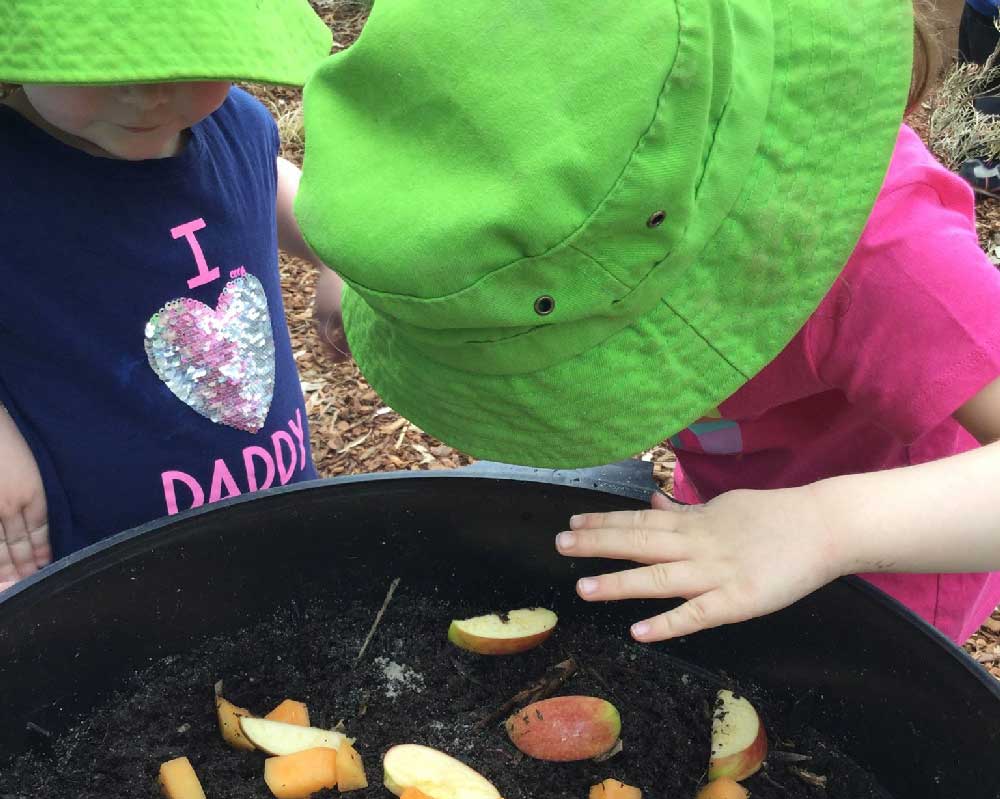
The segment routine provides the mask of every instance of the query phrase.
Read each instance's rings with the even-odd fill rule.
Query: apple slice
[[[248,709],[234,705],[219,694],[216,694],[215,699],[219,729],[225,741],[233,748],[245,750],[254,750],[255,746],[243,734],[240,723],[240,718],[253,716]]]
[[[507,719],[505,725],[510,741],[524,754],[540,760],[565,762],[595,758],[610,751],[618,742],[621,731],[621,717],[615,706],[603,699],[589,696],[559,696],[530,704]]]
[[[765,730],[754,707],[747,699],[735,696],[730,690],[719,690],[713,716],[711,740],[711,754],[708,773],[709,781],[725,776],[735,781],[742,780],[757,772],[766,756],[768,747]]]
[[[499,799],[500,795],[496,788],[484,777],[463,763],[440,751],[424,746],[411,744],[393,746],[386,753],[383,760],[384,783],[386,788],[398,797],[408,788],[416,788],[434,799]]]
[[[246,738],[257,748],[271,755],[288,755],[315,748],[339,749],[341,743],[347,740],[343,734],[338,732],[254,717],[241,717],[239,721],[241,729]]]
[[[504,614],[490,614],[462,620],[453,620],[448,631],[448,639],[458,647],[480,654],[493,655],[507,655],[523,652],[539,645],[551,635],[558,621],[557,614],[543,608],[517,609]]]

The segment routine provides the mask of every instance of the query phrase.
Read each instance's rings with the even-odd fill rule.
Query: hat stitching
[[[719,358],[723,361],[742,377],[748,380],[753,375],[747,375],[743,370],[738,367],[708,339],[703,336],[699,330],[690,323],[686,317],[674,308],[666,298],[663,298],[659,301],[663,304],[710,349],[717,354]]]

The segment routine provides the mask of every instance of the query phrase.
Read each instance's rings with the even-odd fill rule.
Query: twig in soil
[[[572,656],[550,668],[543,677],[527,688],[523,689],[508,700],[495,711],[474,725],[474,729],[482,729],[509,715],[515,707],[532,703],[548,697],[561,687],[578,669],[576,660]]]
[[[607,694],[613,694],[612,690],[603,676],[603,675],[594,668],[589,666],[584,666],[583,670],[597,682]]]
[[[793,774],[805,783],[814,787],[822,789],[826,787],[827,780],[826,776],[819,775],[805,769],[794,766],[789,766],[788,771]]]
[[[778,750],[771,750],[768,755],[769,758],[780,762],[795,763],[803,762],[812,759],[810,755],[801,754],[797,753]]]
[[[776,781],[768,774],[766,769],[762,769],[759,774],[763,779],[773,786],[779,789],[783,792],[787,793],[787,789],[782,785]]]
[[[360,650],[353,663],[352,667],[356,666],[360,662],[372,639],[395,592],[400,582],[400,578],[395,578],[392,582],[389,588],[383,603],[377,614],[370,630],[362,645]]]
[[[29,721],[25,724],[28,731],[36,733],[47,739],[51,739],[53,734],[49,731],[34,722]]]

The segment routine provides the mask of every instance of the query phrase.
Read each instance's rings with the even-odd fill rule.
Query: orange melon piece
[[[606,779],[601,783],[592,786],[589,795],[589,799],[641,799],[642,795],[641,790],[635,787],[627,785],[619,781],[610,779]]]
[[[720,777],[710,782],[701,789],[697,794],[696,799],[746,799],[749,795],[746,789],[737,782],[728,777]]]
[[[368,787],[368,782],[360,755],[346,740],[337,751],[337,765],[338,791],[345,792]]]
[[[409,787],[404,790],[398,799],[434,799],[422,791],[415,787]]]
[[[314,748],[292,754],[267,758],[264,765],[264,778],[268,787],[277,799],[303,799],[320,790],[337,787],[337,772],[336,767],[337,751],[329,748]]]
[[[289,699],[286,699],[263,717],[266,719],[307,727],[311,725],[307,706],[301,702]]]
[[[159,784],[166,799],[207,799],[205,794],[198,778],[190,762],[187,757],[179,757],[161,764],[159,772]]]

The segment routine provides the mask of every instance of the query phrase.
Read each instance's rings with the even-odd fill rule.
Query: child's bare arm
[[[293,212],[294,200],[298,190],[301,174],[299,168],[285,159],[278,157],[277,166],[278,181],[277,198],[277,208],[279,243],[280,248],[289,254],[312,263],[318,269],[313,315],[317,333],[327,347],[329,354],[337,361],[346,360],[350,354],[343,328],[341,312],[341,298],[343,284],[339,277],[314,254],[302,236]]]
[[[763,491],[731,491],[702,506],[678,507],[657,496],[651,510],[575,516],[569,532],[559,534],[556,546],[562,554],[575,557],[607,557],[638,562],[644,566],[581,580],[577,590],[586,600],[613,600],[631,598],[681,598],[689,600],[673,610],[634,625],[633,636],[646,642],[686,635],[713,626],[740,621],[779,610],[839,576],[862,572],[968,572],[1000,570],[1000,379],[987,387],[956,413],[956,418],[985,444],[982,448],[931,463],[874,473],[835,477],[799,488]]]
[[[51,553],[49,545],[45,494],[37,464],[26,442],[8,413],[0,405],[0,589],[5,588],[51,561]]]

